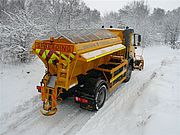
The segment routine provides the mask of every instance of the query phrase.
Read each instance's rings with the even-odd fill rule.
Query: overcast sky
[[[106,12],[115,11],[119,11],[117,10],[123,7],[123,6],[132,1],[135,1],[133,0],[83,0],[86,4],[88,6],[92,9],[94,9],[94,8],[100,11],[102,15],[106,13]],[[166,11],[169,10],[176,9],[174,8],[180,7],[180,0],[143,0],[150,6],[151,10],[154,8],[159,7],[165,9]]]

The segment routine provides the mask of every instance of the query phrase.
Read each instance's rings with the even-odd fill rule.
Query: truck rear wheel
[[[81,92],[80,97],[84,97],[86,99],[90,98],[88,103],[87,104],[81,103],[80,102],[80,107],[85,109],[90,110],[98,111],[104,104],[106,99],[107,89],[107,85],[106,81],[101,79],[90,78],[86,80],[86,83],[84,83],[84,87],[83,87]],[[90,96],[88,98],[88,95],[92,95]],[[91,107],[88,107],[89,106]]]
[[[98,87],[97,88],[95,95],[95,101],[94,110],[98,111],[104,104],[106,99],[106,95],[107,87],[103,84]]]

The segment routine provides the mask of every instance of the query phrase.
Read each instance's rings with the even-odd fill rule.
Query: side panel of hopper
[[[96,59],[100,58],[107,55],[111,54],[120,50],[122,50],[126,48],[125,46],[121,44],[116,44],[118,45],[115,45],[108,47],[96,50],[81,54],[82,60],[83,61],[89,62]]]

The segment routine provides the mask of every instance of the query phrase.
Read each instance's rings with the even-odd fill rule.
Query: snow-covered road
[[[153,47],[145,49],[144,53],[145,61],[145,68],[142,72],[134,71],[130,82],[120,85],[119,87],[106,102],[103,108],[96,113],[81,109],[71,98],[65,101],[58,106],[58,111],[56,115],[49,117],[42,116],[39,111],[41,107],[40,101],[38,93],[29,91],[35,91],[34,86],[28,87],[35,80],[41,79],[42,71],[43,67],[33,63],[31,68],[23,69],[23,74],[20,67],[20,71],[13,69],[10,70],[6,69],[1,70],[1,74],[0,78],[1,82],[1,97],[0,101],[2,105],[0,109],[6,111],[1,111],[0,124],[0,134],[16,134],[35,134],[42,135],[49,134],[47,135],[56,134],[77,134],[81,135],[88,134],[108,134],[131,134],[135,135],[146,134],[151,135],[167,134],[176,135],[180,134],[180,88],[179,84],[180,68],[180,51],[171,49],[167,47],[160,46],[158,47]],[[16,71],[17,82],[12,84],[11,86],[5,87],[6,84],[10,84],[6,81],[16,76],[8,75],[7,74],[13,71]],[[30,74],[33,78],[25,76],[30,69]],[[11,103],[13,103],[7,110],[6,107]],[[19,86],[22,86],[16,90],[16,85]],[[20,81],[26,77],[26,81]],[[22,90],[23,94],[19,94]],[[14,95],[16,99],[12,99]],[[9,104],[8,99],[11,99]],[[22,83],[26,85],[19,85]],[[14,87],[15,89],[9,89]],[[4,76],[5,73],[7,76]]]

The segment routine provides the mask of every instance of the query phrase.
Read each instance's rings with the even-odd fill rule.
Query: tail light
[[[75,101],[77,102],[86,103],[87,105],[88,101],[89,100],[82,98],[78,97],[74,97]]]
[[[38,86],[36,87],[39,93],[40,91],[41,93],[41,91],[43,87],[44,86]]]

